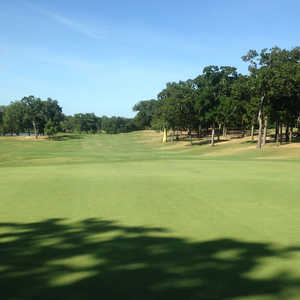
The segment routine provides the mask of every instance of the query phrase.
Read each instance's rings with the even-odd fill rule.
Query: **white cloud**
[[[89,38],[97,40],[102,39],[104,36],[103,32],[102,35],[93,28],[92,27],[85,24],[79,22],[55,12],[43,9],[32,4],[31,2],[25,1],[24,4],[28,7],[50,18],[56,22],[70,28],[71,29]]]

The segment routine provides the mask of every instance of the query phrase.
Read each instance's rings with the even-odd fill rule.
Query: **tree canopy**
[[[286,127],[286,140],[292,140],[293,129],[296,125],[300,115],[300,47],[296,47],[290,50],[275,47],[268,49],[263,49],[259,52],[250,49],[247,54],[243,56],[242,60],[248,63],[249,74],[245,75],[240,74],[234,66],[219,66],[211,65],[204,68],[202,73],[195,78],[184,81],[167,83],[165,88],[157,96],[157,100],[142,101],[133,108],[139,112],[135,118],[146,120],[142,124],[146,129],[151,123],[151,128],[169,130],[185,130],[191,135],[193,131],[201,135],[201,128],[206,128],[206,133],[210,129],[212,146],[214,142],[215,127],[218,127],[218,137],[221,129],[226,133],[228,127],[241,130],[243,137],[247,129],[251,130],[252,140],[254,128],[258,127],[258,145],[259,149],[266,141],[266,133],[269,126],[276,128],[275,140],[282,139],[282,127]],[[145,110],[151,118],[146,118]]]

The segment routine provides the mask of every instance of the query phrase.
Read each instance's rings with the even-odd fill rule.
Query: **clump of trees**
[[[119,117],[107,117],[105,116],[99,117],[92,113],[79,113],[72,116],[67,116],[63,114],[62,110],[57,101],[50,98],[44,101],[33,96],[25,97],[18,101],[13,101],[7,106],[0,106],[0,134],[5,135],[19,135],[25,133],[29,135],[34,134],[37,139],[39,135],[46,135],[52,137],[59,132],[72,133],[107,133],[111,134],[128,132],[140,129],[143,127],[137,125],[136,119],[134,119]]]
[[[45,134],[45,130],[49,132],[53,135],[59,130],[60,123],[63,119],[62,109],[59,105],[57,101],[50,98],[44,101],[39,98],[35,98],[34,96],[23,97],[20,101],[13,101],[9,106],[1,106],[0,111],[0,130],[1,134],[14,134],[18,135],[21,133],[28,133],[29,135],[33,132],[37,140],[39,134]]]
[[[73,116],[66,116],[61,123],[61,128],[63,132],[88,133],[106,133],[111,134],[124,133],[134,131],[140,129],[136,124],[135,120],[130,118],[118,117],[114,116],[110,117],[105,116],[99,117],[92,113],[80,113]]]
[[[106,132],[111,134],[124,133],[142,129],[142,127],[138,126],[136,123],[134,119],[121,117],[114,117],[114,116],[110,118],[103,115],[102,120],[102,130]]]
[[[72,116],[65,116],[63,121],[61,123],[61,130],[64,132],[89,133],[96,133],[101,131],[101,126],[102,122],[101,118],[97,116],[93,113],[79,113]]]
[[[210,134],[212,146],[215,142],[215,138],[219,139],[221,135],[226,136],[228,128],[238,129],[244,137],[247,131],[251,132],[251,139],[254,140],[254,131],[258,128],[258,138],[257,147],[261,148],[266,142],[268,128],[275,128],[274,141],[281,143],[284,135],[287,142],[291,142],[294,135],[294,129],[299,121],[300,111],[300,46],[289,50],[274,47],[269,49],[263,49],[259,53],[255,50],[250,50],[242,59],[249,64],[249,75],[239,74],[236,68],[229,66],[206,66],[200,75],[195,78],[177,82],[167,83],[166,88],[159,93],[156,100],[142,101],[135,105],[133,110],[138,112],[136,116],[137,122],[145,128],[162,129],[164,133],[163,142],[167,142],[167,133],[170,129],[173,134],[179,131],[186,131],[192,140],[192,134],[196,132],[199,137]],[[285,127],[285,134],[282,133]]]

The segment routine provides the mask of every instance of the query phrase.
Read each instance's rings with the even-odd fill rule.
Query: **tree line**
[[[163,130],[163,142],[167,142],[169,131],[173,140],[178,138],[178,132],[186,131],[192,143],[192,136],[196,134],[199,138],[210,136],[212,145],[222,136],[226,136],[228,130],[239,130],[243,138],[249,131],[252,141],[257,130],[257,145],[260,149],[266,142],[268,128],[274,132],[274,141],[280,143],[284,140],[290,143],[298,133],[294,130],[300,120],[300,47],[295,47],[290,50],[274,47],[269,49],[265,48],[260,51],[250,50],[241,59],[248,64],[249,74],[245,75],[239,73],[235,67],[210,65],[204,68],[202,73],[195,78],[183,81],[167,83],[165,88],[158,94],[156,99],[141,101],[133,107],[133,111],[138,112],[134,118],[97,116],[93,113],[79,113],[72,116],[65,116],[57,101],[50,98],[42,100],[33,96],[25,97],[6,106],[0,106],[0,134],[4,135],[11,134],[19,135],[21,133],[34,134],[37,138],[39,134],[52,136],[59,132],[94,133],[121,133],[144,129],[152,129]]]
[[[79,113],[72,116],[65,116],[63,120],[60,125],[61,131],[65,132],[88,133],[93,133],[91,134],[100,133],[104,133],[113,134],[124,133],[142,129],[137,127],[134,119],[115,116],[109,117],[105,116],[99,117],[92,113]]]
[[[92,113],[79,113],[72,116],[67,116],[63,114],[62,109],[57,100],[49,98],[46,100],[42,100],[33,96],[29,96],[17,101],[12,101],[8,106],[0,106],[0,134],[5,135],[16,135],[25,134],[29,135],[34,134],[37,139],[39,134],[40,135],[54,136],[57,132],[74,133],[101,133],[103,132],[111,134],[127,132],[142,129],[136,125],[135,120],[131,118],[117,117],[109,117],[105,116],[99,117]]]
[[[295,134],[294,129],[299,121],[300,111],[300,47],[295,47],[290,50],[275,47],[268,49],[263,49],[259,52],[251,50],[241,59],[248,64],[249,75],[239,74],[235,67],[229,66],[220,66],[211,65],[204,68],[202,74],[193,79],[183,81],[167,83],[166,88],[159,93],[156,99],[141,101],[134,106],[133,110],[137,112],[135,119],[137,124],[144,128],[160,129],[164,130],[163,142],[167,142],[168,131],[172,131],[172,138],[176,137],[178,131],[187,131],[192,141],[192,135],[196,133],[200,137],[211,135],[211,145],[214,145],[216,136],[218,140],[221,135],[226,136],[228,129],[238,129],[245,137],[247,130],[250,134],[253,141],[256,129],[258,137],[257,147],[261,148],[266,142],[267,132],[270,128],[274,129],[274,140],[280,144],[284,137],[287,142],[291,142]]]

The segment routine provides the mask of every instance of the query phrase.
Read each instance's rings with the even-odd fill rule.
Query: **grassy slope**
[[[59,141],[25,141],[8,138],[0,138],[0,279],[0,287],[7,299],[81,299],[89,294],[91,298],[120,299],[300,299],[300,201],[300,149],[296,146],[275,147],[268,144],[263,152],[256,151],[250,143],[233,141],[218,145],[213,149],[206,145],[190,147],[178,144],[160,145],[156,133],[130,133],[132,134],[89,136],[71,136]]]

